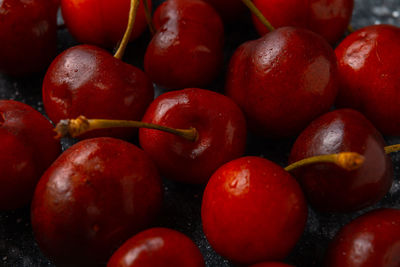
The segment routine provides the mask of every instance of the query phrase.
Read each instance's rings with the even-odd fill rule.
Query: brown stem
[[[397,145],[393,145],[384,147],[384,149],[387,155],[388,154],[396,152],[399,152],[400,150],[400,144],[395,144]]]
[[[251,0],[242,0],[242,1],[250,10],[261,22],[264,26],[268,28],[269,31],[274,31],[275,29],[271,24],[264,16],[259,9],[255,6]]]
[[[347,29],[349,33],[351,33],[355,32],[355,29],[351,26],[353,25],[348,25]]]
[[[88,119],[84,116],[80,116],[76,119],[61,120],[56,126],[55,130],[57,134],[56,138],[60,138],[68,136],[75,137],[79,136],[85,133],[93,130],[102,129],[129,127],[140,128],[154,129],[166,132],[180,136],[190,141],[196,141],[198,138],[198,133],[196,129],[192,127],[188,129],[176,129],[160,125],[159,125],[137,121],[117,120],[91,119]]]
[[[285,170],[290,172],[295,169],[305,166],[318,163],[333,163],[342,168],[349,171],[355,170],[360,168],[364,162],[364,157],[358,153],[352,152],[343,152],[343,153],[324,155],[316,156],[304,159],[296,162],[286,167]]]
[[[131,0],[130,10],[129,14],[128,25],[122,40],[119,46],[117,51],[114,56],[114,57],[118,59],[122,59],[123,56],[127,45],[129,42],[130,37],[134,26],[136,15],[139,4],[139,0]]]
[[[148,4],[147,0],[143,0],[144,7],[146,20],[148,25],[149,30],[152,36],[154,36],[155,32],[155,28],[153,23],[152,20],[152,15],[150,10]]]

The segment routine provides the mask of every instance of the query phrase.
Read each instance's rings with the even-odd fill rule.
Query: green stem
[[[242,1],[250,10],[261,22],[264,26],[268,28],[269,31],[274,31],[275,29],[271,24],[264,16],[259,9],[255,6],[251,0],[242,0]]]
[[[122,59],[123,56],[127,45],[129,42],[132,31],[134,26],[136,15],[138,8],[139,4],[139,0],[131,0],[130,10],[129,14],[128,25],[122,40],[117,51],[114,56],[114,57],[118,59]]]
[[[364,162],[364,157],[358,153],[352,152],[344,152],[342,153],[325,155],[321,155],[308,158],[298,161],[286,167],[285,170],[289,172],[295,169],[305,166],[320,163],[333,163],[342,168],[349,171],[355,170],[360,168]]]
[[[61,120],[56,126],[55,130],[57,134],[56,138],[67,137],[65,136],[77,137],[87,132],[99,129],[120,128],[142,128],[153,129],[162,131],[177,135],[186,139],[193,142],[198,139],[198,133],[196,129],[192,127],[188,129],[176,129],[160,125],[159,125],[137,121],[117,120],[92,119],[88,119],[84,116],[80,116],[76,119]]]

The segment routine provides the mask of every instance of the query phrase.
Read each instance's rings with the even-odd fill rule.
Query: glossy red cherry
[[[342,229],[337,235],[329,248],[325,266],[328,267],[396,267],[400,266],[400,210],[396,209],[380,209],[365,214],[346,225]]]
[[[265,159],[254,157],[244,157],[230,162],[219,168],[212,176],[204,191],[202,206],[202,220],[204,232],[209,242],[216,252],[234,262],[244,264],[252,264],[264,261],[282,260],[287,256],[298,240],[303,232],[307,217],[307,206],[302,192],[299,185],[293,177],[281,167]]]
[[[154,89],[152,83],[141,70],[114,57],[105,50],[90,45],[79,45],[66,50],[55,59],[47,71],[43,84],[43,101],[46,112],[51,120],[56,123],[63,119],[75,118],[81,114],[90,118],[140,120],[154,96]],[[128,138],[134,131],[130,129],[113,129],[93,132],[87,136],[110,136]]]
[[[292,26],[306,28],[319,34],[332,44],[338,41],[344,34],[347,28],[350,23],[354,6],[354,0],[313,0],[309,1],[299,0],[254,0],[253,2],[257,7],[274,27]],[[253,21],[259,34],[264,36],[269,30],[253,15]]]
[[[214,80],[219,73],[222,64],[223,54],[224,33],[222,21],[216,11],[208,4],[199,0],[167,0],[157,8],[154,14],[153,22],[157,31],[152,40],[147,48],[144,61],[145,70],[153,82],[170,89],[181,89],[191,87],[201,87],[207,85]]]
[[[201,252],[192,240],[177,231],[165,228],[151,228],[140,233],[131,238],[122,245],[113,255],[109,261],[106,267],[142,267],[146,266],[171,267],[204,267],[205,265]]]
[[[58,6],[58,0],[33,0],[29,1],[17,0],[1,0],[0,5],[0,71],[12,75],[20,75],[29,74],[41,71],[47,67],[56,54],[57,24],[56,18]]]
[[[339,106],[344,107],[348,107],[360,110],[381,131],[386,134],[393,135],[400,135],[400,119],[398,115],[400,112],[400,107],[398,104],[400,100],[400,66],[396,63],[400,61],[400,27],[385,25],[375,25],[366,27],[348,36],[335,50],[338,59],[338,63],[341,85],[337,101]]]
[[[246,42],[237,49],[232,58],[228,70],[226,86],[226,93],[241,107],[245,114],[251,130],[259,135],[280,137],[294,135],[302,130],[316,117],[329,110],[333,103],[337,93],[337,69],[335,56],[333,50],[325,40],[316,34],[307,30],[286,27],[278,29],[254,41]]]
[[[66,25],[70,33],[81,43],[97,45],[98,46],[111,48],[116,46],[123,37],[128,21],[128,17],[130,4],[130,0],[115,0],[111,1],[103,0],[61,0],[61,8],[63,17]],[[131,41],[137,38],[143,33],[146,28],[147,23],[145,17],[143,1],[141,0],[140,3],[131,37]],[[150,9],[151,11],[151,0],[147,0]]]
[[[294,267],[293,265],[289,265],[284,263],[276,262],[267,262],[265,263],[261,263],[249,266],[250,267]]]
[[[54,138],[55,135],[51,123],[41,114],[26,104],[10,100],[0,100],[0,187],[0,210],[17,209],[27,204],[31,201],[36,184],[43,173],[57,157],[61,151],[60,144]]]
[[[195,128],[198,133],[198,139],[194,142],[186,140],[178,136],[156,130],[140,129],[139,133],[140,145],[153,159],[163,175],[170,179],[188,183],[206,183],[214,171],[223,164],[235,158],[239,157],[244,153],[246,141],[246,125],[244,117],[238,106],[226,96],[207,90],[192,88],[163,94],[151,104],[143,117],[142,121],[180,129]]]
[[[57,264],[72,266],[90,266],[105,262],[118,247],[127,239],[149,225],[157,214],[161,205],[162,195],[162,183],[154,164],[144,152],[132,144],[114,138],[97,138],[83,141],[71,147],[61,155],[45,173],[39,182],[36,189],[31,209],[32,225],[36,240],[44,253]]]
[[[350,151],[358,153],[365,157],[364,163],[360,169],[352,171],[347,171],[329,163],[321,163],[295,170],[294,175],[300,182],[310,203],[316,208],[323,211],[340,212],[354,211],[371,205],[381,200],[390,188],[393,180],[393,169],[391,161],[384,151],[385,142],[382,136],[362,114],[354,110],[342,109],[325,114],[314,121],[300,134],[291,151],[290,162],[294,162],[306,158],[318,155],[330,154]]]
[[[243,15],[247,13],[247,10],[245,5],[243,4],[241,0],[203,0],[206,2],[210,3],[218,12],[225,21],[232,22],[239,19],[239,18],[243,17]]]

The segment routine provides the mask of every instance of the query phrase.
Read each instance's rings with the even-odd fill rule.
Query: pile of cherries
[[[400,150],[400,146],[387,146],[382,135],[400,136],[400,41],[400,28],[389,25],[368,26],[347,35],[354,6],[354,0],[242,0],[165,0],[152,12],[152,0],[0,0],[0,73],[17,79],[43,71],[42,98],[46,117],[26,104],[11,100],[0,100],[0,210],[7,211],[30,206],[30,218],[35,239],[43,254],[57,266],[206,266],[202,254],[190,237],[158,223],[166,212],[164,183],[172,183],[183,191],[199,186],[202,196],[200,217],[205,238],[216,253],[238,266],[271,267],[300,266],[288,257],[303,234],[311,213],[326,214],[363,214],[344,226],[324,249],[324,256],[316,264],[331,267],[400,267],[400,206],[370,210],[387,195],[394,181],[393,164],[389,154]],[[255,138],[260,143],[296,137],[288,159],[289,166],[284,168],[264,158],[250,155],[248,146]],[[226,29],[233,29],[239,24],[254,27],[261,37],[240,44],[224,69],[224,48],[227,44]],[[121,61],[128,41],[134,44],[148,28],[150,39],[143,55],[143,70]],[[57,12],[60,6],[68,32],[80,43],[56,55]],[[78,142],[61,153],[59,138],[68,135],[79,138]],[[225,72],[224,88],[208,89]],[[164,92],[155,98],[154,84]],[[250,9],[253,13],[253,26],[250,22]]]

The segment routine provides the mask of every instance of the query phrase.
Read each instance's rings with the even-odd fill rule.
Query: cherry
[[[98,47],[86,45],[80,45],[68,49],[59,55],[53,62],[46,73],[43,84],[43,101],[46,112],[51,120],[56,123],[63,119],[75,117],[82,115],[94,118],[123,119],[140,120],[154,96],[154,90],[151,82],[141,70],[120,60],[115,58],[106,51]],[[92,133],[88,136],[111,136],[127,138],[133,134],[132,130],[122,129],[114,129],[112,130],[104,130]]]
[[[141,267],[145,266],[174,267],[204,267],[205,265],[202,254],[196,245],[186,236],[174,230],[163,228],[151,228],[140,233],[131,238],[122,245],[113,255],[109,261],[107,267]]]
[[[332,44],[335,44],[344,34],[351,20],[354,4],[354,0],[313,0],[309,1],[299,0],[253,0],[255,5],[269,21],[274,27],[292,26],[306,28],[319,34]],[[269,31],[253,14],[253,21],[256,28],[260,35],[264,35]]]
[[[128,21],[128,13],[130,0],[117,0],[109,1],[87,0],[61,0],[61,8],[63,17],[66,25],[70,33],[81,43],[96,45],[102,47],[111,48],[117,45],[122,38]],[[131,41],[139,37],[144,31],[147,25],[144,8],[143,1],[140,0],[141,3],[137,12],[136,21],[130,40]],[[152,0],[147,0],[150,9],[151,9]]]
[[[117,248],[127,239],[149,225],[157,214],[162,202],[162,183],[155,166],[148,156],[141,150],[133,145],[121,140],[110,138],[96,138],[79,142],[67,150],[53,163],[40,180],[36,189],[31,209],[32,225],[36,240],[44,253],[57,264],[77,266],[91,266],[106,261]]]
[[[235,21],[246,13],[246,8],[244,4],[243,4],[241,0],[205,0],[203,1],[207,2],[213,6],[218,12],[223,19],[224,21],[231,22]]]
[[[359,153],[365,158],[365,162],[360,169],[351,171],[341,169],[331,164],[322,163],[295,170],[294,175],[302,186],[311,205],[321,211],[340,212],[347,212],[357,210],[371,205],[381,200],[390,188],[393,180],[393,170],[391,161],[384,151],[385,142],[382,136],[362,114],[354,110],[342,109],[330,112],[314,120],[298,137],[291,151],[290,162],[294,162],[312,156],[351,151]]]
[[[252,267],[294,267],[293,265],[289,265],[284,263],[276,262],[268,262],[264,263],[261,263],[249,266]]]
[[[299,239],[304,229],[307,217],[307,206],[300,187],[294,178],[282,168],[268,160],[256,157],[244,157],[232,161],[219,168],[211,177],[204,192],[201,213],[204,232],[209,242],[216,252],[235,262],[243,264],[253,264],[258,262],[284,259]]]
[[[222,22],[216,11],[208,4],[199,0],[167,0],[160,5],[154,13],[153,22],[157,31],[152,40],[147,48],[144,61],[145,70],[153,82],[170,89],[180,89],[190,87],[201,87],[207,85],[214,80],[219,73],[222,64],[223,54],[224,31]]]
[[[26,104],[10,100],[0,100],[0,167],[1,171],[0,180],[0,210],[6,210],[20,208],[27,204],[31,201],[36,184],[43,173],[57,157],[61,151],[60,144],[54,138],[54,134],[51,123],[43,116],[38,112]]]
[[[400,135],[400,119],[397,115],[400,111],[399,103],[400,99],[400,84],[398,78],[400,74],[400,68],[397,63],[400,61],[400,27],[385,25],[375,25],[366,27],[348,36],[335,50],[337,57],[341,83],[337,102],[339,106],[353,108],[361,111],[382,132],[389,135]]]
[[[333,50],[323,38],[308,30],[285,27],[276,30],[254,41],[246,42],[237,49],[231,60],[228,71],[226,85],[226,92],[242,109],[246,115],[250,130],[260,135],[279,137],[290,136],[299,132],[316,117],[329,110],[333,103],[337,93],[337,69],[335,56]]]
[[[325,266],[328,267],[398,267],[400,263],[400,210],[396,209],[380,209],[365,214],[343,227],[334,240],[329,248]]]
[[[46,68],[56,54],[57,24],[56,18],[58,6],[58,0],[33,0],[29,1],[17,0],[1,0],[0,5],[0,71],[12,75],[22,75],[34,73],[41,71]]]
[[[193,88],[165,93],[157,98],[148,108],[143,118],[144,122],[184,129],[194,127],[198,133],[198,137],[195,142],[187,141],[180,137],[155,130],[145,129],[139,129],[140,145],[150,156],[155,162],[162,174],[170,179],[188,183],[206,183],[214,171],[223,164],[235,158],[239,157],[244,153],[246,141],[246,125],[244,117],[238,106],[228,98],[220,94],[205,90]]]

